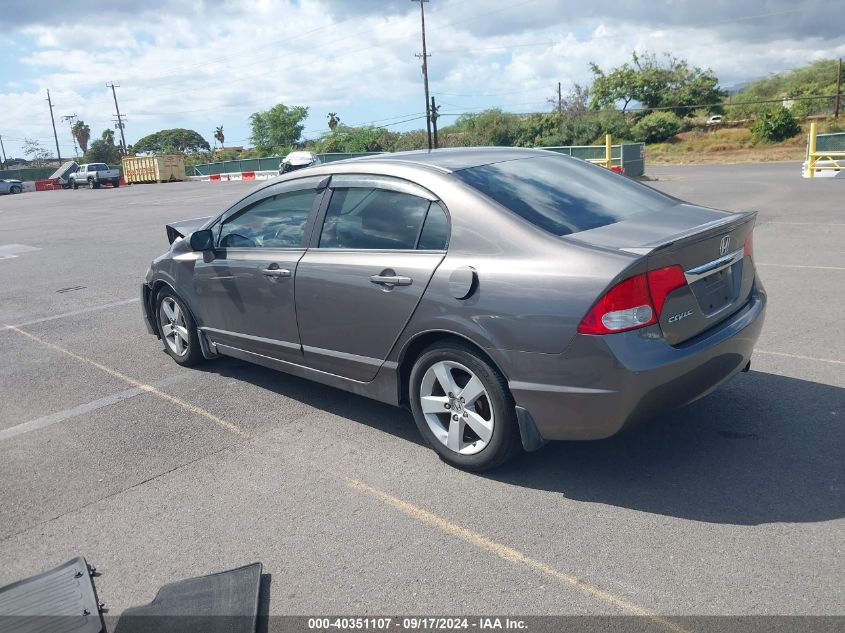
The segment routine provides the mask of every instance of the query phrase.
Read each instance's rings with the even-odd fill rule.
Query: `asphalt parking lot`
[[[164,223],[219,211],[253,186],[248,183],[187,183],[0,196],[0,567],[0,585],[42,571],[80,554],[99,567],[98,591],[113,613],[150,601],[162,583],[260,561],[271,576],[271,614],[753,614],[845,614],[842,543],[845,524],[845,335],[845,181],[800,179],[800,164],[733,165],[651,168],[652,185],[693,202],[726,209],[759,209],[754,253],[771,302],[751,370],[704,399],[625,436],[597,442],[553,444],[482,477],[449,468],[421,443],[410,413],[235,360],[221,360],[190,370],[175,365],[143,327],[138,299],[140,280],[150,260],[167,248]]]

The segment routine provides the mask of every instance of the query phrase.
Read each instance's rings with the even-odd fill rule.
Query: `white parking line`
[[[4,429],[0,430],[0,441],[41,429],[114,404],[147,392],[143,389],[135,387],[62,411],[58,412]],[[156,387],[163,387],[177,382],[186,378],[188,374],[179,374],[154,383]]]
[[[835,364],[845,365],[845,361],[840,360],[823,358],[794,354],[779,352],[755,349],[753,353],[757,354],[772,355],[805,360]]]
[[[787,264],[771,263],[761,263],[759,262],[754,265],[758,266],[779,267],[787,268],[806,269],[831,270],[845,270],[845,267],[824,266],[804,265]]]
[[[799,222],[777,221],[766,221],[761,223],[761,225],[775,224],[792,225],[803,225],[814,226],[818,225],[823,226],[828,226],[845,227],[845,223],[838,223],[816,222]]]
[[[32,320],[17,324],[13,327],[22,327],[50,321],[57,320],[88,313],[99,311],[130,304],[140,301],[140,297],[129,299],[119,301],[68,312]],[[6,325],[2,329],[10,329],[14,326]]]
[[[90,365],[145,392],[152,394],[195,414],[202,416],[221,427],[241,437],[249,437],[249,433],[237,425],[229,422],[196,405],[166,393],[154,386],[132,378],[93,359],[76,353],[40,338],[15,326],[8,325],[8,328],[19,334],[58,352]]]

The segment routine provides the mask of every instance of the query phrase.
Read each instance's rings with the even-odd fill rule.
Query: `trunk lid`
[[[746,254],[744,247],[753,230],[757,212],[730,213],[686,204],[679,204],[651,213],[645,213],[623,221],[568,236],[573,239],[601,247],[621,250],[643,256],[648,271],[678,265],[684,272],[687,285],[673,291],[667,296],[659,317],[659,324],[668,343],[678,345],[713,327],[737,311],[748,301],[755,278],[755,269],[751,256]]]

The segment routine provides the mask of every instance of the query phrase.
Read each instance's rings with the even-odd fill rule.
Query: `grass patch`
[[[780,143],[755,143],[749,128],[721,128],[713,130],[694,130],[681,133],[664,143],[646,145],[646,164],[692,164],[722,162],[760,162],[790,160],[803,160],[805,156],[806,138],[809,126],[804,125],[801,133]]]

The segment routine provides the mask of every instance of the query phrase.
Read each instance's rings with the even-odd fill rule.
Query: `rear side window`
[[[422,229],[417,247],[420,250],[446,250],[448,244],[449,230],[448,219],[444,210],[438,203],[432,203],[430,207]]]
[[[385,189],[352,187],[334,189],[326,214],[319,243],[320,248],[399,250],[415,250],[421,227],[431,204],[428,200],[409,194]]]
[[[561,156],[544,156],[500,162],[456,171],[454,176],[538,227],[555,235],[561,236],[612,224],[646,211],[653,211],[675,204],[673,199],[628,179],[582,161]]]

